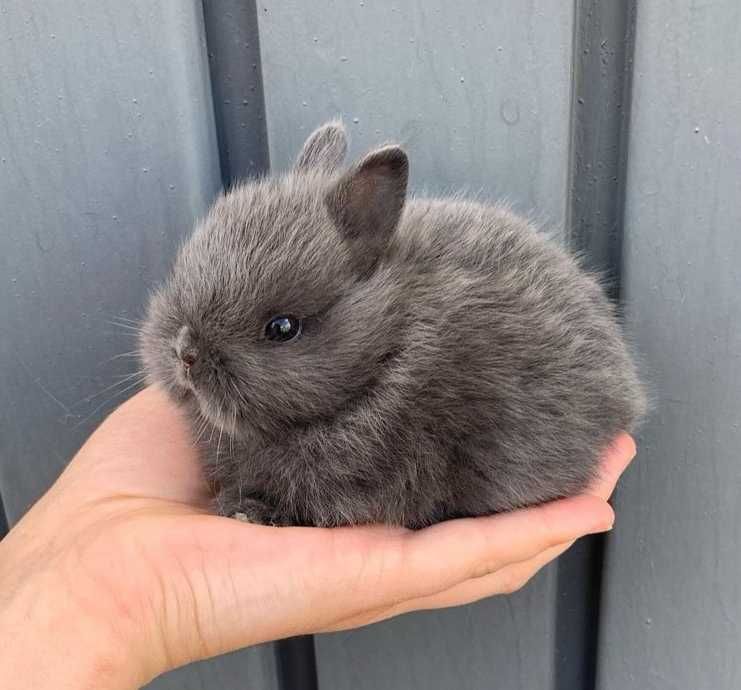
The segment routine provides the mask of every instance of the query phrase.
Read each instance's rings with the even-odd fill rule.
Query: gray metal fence
[[[404,142],[413,163],[412,187],[436,193],[463,188],[485,198],[505,198],[555,229],[611,278],[656,394],[656,411],[639,439],[640,455],[617,493],[617,529],[605,540],[585,541],[516,594],[457,609],[409,615],[364,629],[259,647],[182,669],[153,683],[156,688],[352,689],[573,690],[727,689],[741,688],[740,624],[741,614],[741,463],[741,182],[741,5],[735,0],[671,0],[501,2],[230,0],[4,0],[0,5],[0,349],[0,496],[10,525],[45,490],[100,419],[123,398],[103,392],[128,368],[116,355],[134,346],[110,321],[116,316],[140,316],[147,290],[164,276],[179,240],[224,184],[288,163],[310,128],[340,114],[351,129],[353,155],[383,138]]]

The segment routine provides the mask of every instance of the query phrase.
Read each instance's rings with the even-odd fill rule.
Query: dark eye
[[[301,320],[293,316],[278,316],[274,318],[266,324],[265,334],[267,339],[277,342],[287,342],[296,338],[301,334],[302,326]]]

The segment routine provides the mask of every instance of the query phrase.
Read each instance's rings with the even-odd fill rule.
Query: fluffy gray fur
[[[141,352],[150,381],[163,387],[189,412],[219,513],[262,523],[328,526],[380,522],[416,528],[449,518],[490,514],[573,494],[593,479],[601,452],[620,430],[632,430],[645,410],[645,396],[610,303],[596,279],[581,269],[576,260],[506,208],[460,200],[406,199],[407,155],[397,146],[380,147],[344,172],[337,172],[347,147],[342,123],[332,121],[311,135],[291,172],[240,185],[218,199],[182,249],[168,281],[153,295],[141,339]],[[273,316],[291,314],[304,320],[301,336],[286,344],[267,340],[264,329]]]

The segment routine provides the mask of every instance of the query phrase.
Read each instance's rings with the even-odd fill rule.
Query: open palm
[[[250,525],[207,513],[208,494],[184,418],[161,392],[151,387],[135,396],[111,415],[87,442],[57,482],[0,545],[21,554],[28,572],[63,587],[71,606],[99,625],[138,665],[143,680],[181,664],[259,642],[302,633],[335,630],[357,626],[412,610],[461,604],[495,594],[515,591],[580,536],[610,528],[614,515],[606,501],[636,449],[630,436],[620,436],[605,454],[600,480],[584,495],[498,516],[450,521],[417,532],[381,526],[330,529]],[[28,585],[18,573],[15,586],[20,589]]]

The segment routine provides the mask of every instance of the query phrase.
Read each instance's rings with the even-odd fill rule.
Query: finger
[[[545,566],[572,546],[574,542],[570,541],[547,549],[531,559],[505,567],[494,573],[468,580],[435,594],[411,599],[380,607],[376,607],[337,621],[319,632],[333,632],[370,624],[391,618],[409,612],[451,607],[472,603],[492,596],[512,593],[520,589]]]
[[[409,600],[399,605],[399,612],[462,605],[496,594],[510,593],[520,588],[545,565],[559,556],[574,544],[573,540],[547,549],[533,558],[520,563],[514,563],[484,577],[472,579],[432,596]],[[618,480],[636,454],[635,442],[629,434],[620,434],[605,451],[601,468],[600,477],[589,491],[595,495],[605,499],[609,498]]]
[[[359,621],[384,610],[392,612],[406,601],[434,595],[466,580],[492,572],[512,562],[525,560],[552,546],[587,533],[608,528],[614,516],[606,502],[591,496],[580,496],[525,510],[489,517],[451,521],[415,533],[378,527],[326,530],[311,528],[264,528],[203,516],[198,522],[219,524],[230,529],[199,531],[191,523],[188,540],[199,536],[198,560],[187,570],[208,571],[209,595],[218,608],[219,650],[224,651],[244,645],[248,635],[244,628],[243,598],[272,611],[270,623],[264,622],[258,641],[330,627],[350,614]],[[255,569],[269,575],[269,591],[255,584]]]
[[[531,559],[506,566],[495,573],[479,578],[472,579],[430,597],[405,602],[402,606],[408,606],[410,610],[451,606],[469,603],[494,594],[516,591],[538,572],[543,566],[559,556],[574,544],[573,540],[547,549]],[[601,476],[590,491],[604,499],[608,498],[622,473],[635,455],[636,449],[633,439],[627,434],[620,434],[604,453]]]
[[[470,579],[435,595],[410,600],[401,604],[399,608],[399,613],[410,611],[450,607],[472,603],[481,599],[500,594],[510,594],[520,589],[546,565],[555,559],[573,545],[574,541],[570,541],[549,548],[532,558],[520,563],[515,563],[482,577]]]
[[[455,605],[510,590],[524,581],[581,535],[609,529],[615,517],[605,500],[593,495],[582,495],[519,511],[487,517],[450,521],[416,532],[376,527],[328,530],[289,528],[270,532],[270,540],[256,538],[270,528],[241,526],[232,531],[236,543],[242,535],[250,541],[231,553],[251,555],[242,567],[240,557],[216,568],[216,575],[229,573],[230,589],[242,592],[254,591],[253,572],[256,561],[264,560],[265,569],[275,568],[272,628],[263,639],[314,630],[351,627],[413,609]],[[606,452],[603,491],[616,481],[626,463],[632,441],[621,439]],[[240,631],[240,607],[232,605],[222,610],[219,619],[224,625],[234,610],[235,620],[224,628]],[[293,573],[284,592],[279,584],[286,571]],[[295,628],[298,609],[303,609],[301,627]],[[286,603],[285,620],[279,613]],[[231,642],[238,647],[239,636]],[[208,559],[212,566],[219,559]],[[258,543],[266,548],[263,555]],[[295,592],[302,592],[297,602]]]
[[[560,555],[573,544],[573,539],[548,548],[529,559],[507,565],[493,573],[469,579],[441,591],[426,596],[416,597],[387,606],[364,612],[336,624],[335,630],[353,626],[353,622],[357,625],[371,622],[412,610],[460,605],[493,595],[513,591],[526,582],[546,564]],[[620,476],[635,455],[636,449],[633,439],[627,434],[621,434],[605,449],[598,478],[588,490],[589,493],[605,500],[610,496]]]
[[[506,566],[493,574],[467,581],[430,597],[411,600],[401,605],[411,610],[459,605],[472,602],[484,597],[499,593],[507,593],[520,588],[546,564],[560,555],[574,544],[572,540],[547,549],[531,559]],[[636,454],[635,442],[629,434],[620,434],[605,451],[599,478],[590,489],[590,493],[605,499],[609,497],[622,473]]]
[[[581,536],[610,529],[614,520],[614,512],[604,500],[589,494],[556,501],[539,506],[493,516],[449,521],[406,535],[402,564],[406,599],[429,595],[442,591],[468,579],[494,572],[509,564],[524,561],[555,545],[571,541]]]
[[[626,433],[622,433],[603,451],[602,459],[597,476],[587,491],[591,494],[607,500],[614,490],[618,480],[636,454],[636,446],[632,437]]]

